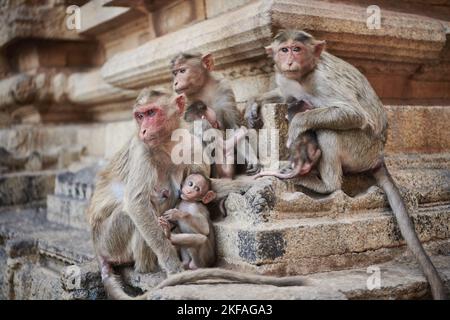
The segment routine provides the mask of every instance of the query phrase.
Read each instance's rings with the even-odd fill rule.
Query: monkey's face
[[[172,69],[173,81],[173,88],[175,92],[179,94],[183,93],[187,95],[187,96],[196,94],[203,86],[205,82],[206,78],[206,70],[201,63],[196,63],[196,61],[192,61],[188,60],[175,63]]]
[[[295,80],[302,76],[314,67],[315,60],[313,50],[311,47],[301,42],[290,40],[277,44],[273,44],[272,51],[274,61],[278,72],[282,73],[286,78]]]
[[[181,199],[188,201],[202,201],[203,197],[208,191],[208,186],[207,182],[203,176],[196,174],[192,174],[187,177],[184,182],[181,191]]]
[[[185,99],[184,96],[178,96],[174,102],[169,102],[168,99],[162,98],[152,102],[148,102],[143,105],[137,105],[134,109],[134,115],[139,131],[138,135],[141,141],[152,147],[160,145],[170,140],[170,137],[173,130],[179,127],[179,119],[184,110]]]

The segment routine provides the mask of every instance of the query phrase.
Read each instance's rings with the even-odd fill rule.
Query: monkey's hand
[[[247,104],[245,114],[244,116],[246,121],[249,128],[258,129],[262,128],[263,127],[263,123],[260,112],[261,104],[254,99],[251,99]]]
[[[176,221],[184,218],[189,215],[177,209],[170,209],[166,211],[165,211],[163,215],[164,219],[168,220],[169,221]]]
[[[159,217],[158,220],[159,225],[161,226],[166,237],[170,240],[171,236],[171,226],[169,221],[163,217]]]

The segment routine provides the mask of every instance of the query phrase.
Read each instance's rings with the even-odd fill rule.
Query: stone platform
[[[105,299],[98,268],[94,260],[89,232],[46,221],[45,210],[37,208],[25,210],[19,210],[12,208],[3,208],[0,213],[0,262],[3,266],[0,273],[0,298],[7,299]],[[265,286],[212,281],[205,281],[200,284],[171,287],[151,292],[149,299],[218,299],[231,300],[254,299],[414,299],[430,298],[428,285],[417,266],[408,255],[400,255],[397,259],[386,263],[371,265],[371,269],[363,268],[350,268],[346,270],[311,274],[304,277],[308,286],[279,288],[271,286]],[[134,288],[134,293],[150,290],[165,278],[163,273],[145,274],[136,273],[129,268],[120,270],[127,283]],[[442,246],[440,251],[433,250],[433,260],[444,279],[450,279],[450,246]],[[380,273],[380,286],[373,288],[367,285],[372,270]]]

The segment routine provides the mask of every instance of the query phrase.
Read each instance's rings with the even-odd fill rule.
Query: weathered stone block
[[[386,212],[368,212],[355,215],[344,215],[334,218],[330,217],[274,220],[254,226],[242,224],[237,221],[232,222],[226,221],[215,223],[218,253],[221,260],[234,265],[252,266],[252,270],[256,270],[260,272],[301,274],[346,268],[352,265],[369,265],[375,261],[386,261],[404,251],[400,248],[404,243],[396,223],[392,215]],[[412,216],[419,237],[424,242],[449,239],[450,235],[450,218],[448,206],[442,206],[433,210],[422,209]]]
[[[182,27],[205,19],[205,9],[203,0],[189,0],[183,1],[162,8],[152,13],[155,33],[158,37],[164,35],[182,28]]]
[[[33,173],[29,172],[6,174],[0,176],[0,206],[24,204],[30,203],[34,201],[39,201],[45,199],[46,195],[52,192],[54,188],[54,180],[56,172],[47,171]]]
[[[450,149],[450,108],[445,106],[386,106],[388,116],[389,126],[386,150],[388,154],[407,153],[425,153],[423,154],[446,152]]]
[[[251,2],[253,0],[234,0],[222,1],[210,0],[206,0],[205,2],[206,10],[206,14],[208,19],[219,15],[235,9],[245,5]]]
[[[279,161],[288,159],[289,155],[288,149],[286,147],[288,128],[288,122],[286,118],[287,114],[287,104],[267,104],[261,107],[261,116],[264,123],[263,130],[266,134],[261,134],[260,132],[259,147],[260,152],[259,154],[261,163],[264,164],[264,168],[268,170],[274,169],[275,170],[279,169],[280,164]],[[267,150],[268,153],[265,152],[261,153],[261,150]]]

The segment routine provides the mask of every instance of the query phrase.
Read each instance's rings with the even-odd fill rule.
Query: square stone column
[[[259,158],[265,170],[277,170],[280,166],[280,162],[288,159],[289,155],[288,148],[287,150],[286,145],[288,130],[288,122],[286,118],[287,112],[287,104],[266,104],[261,107],[261,114],[264,124],[263,128],[259,131]]]

